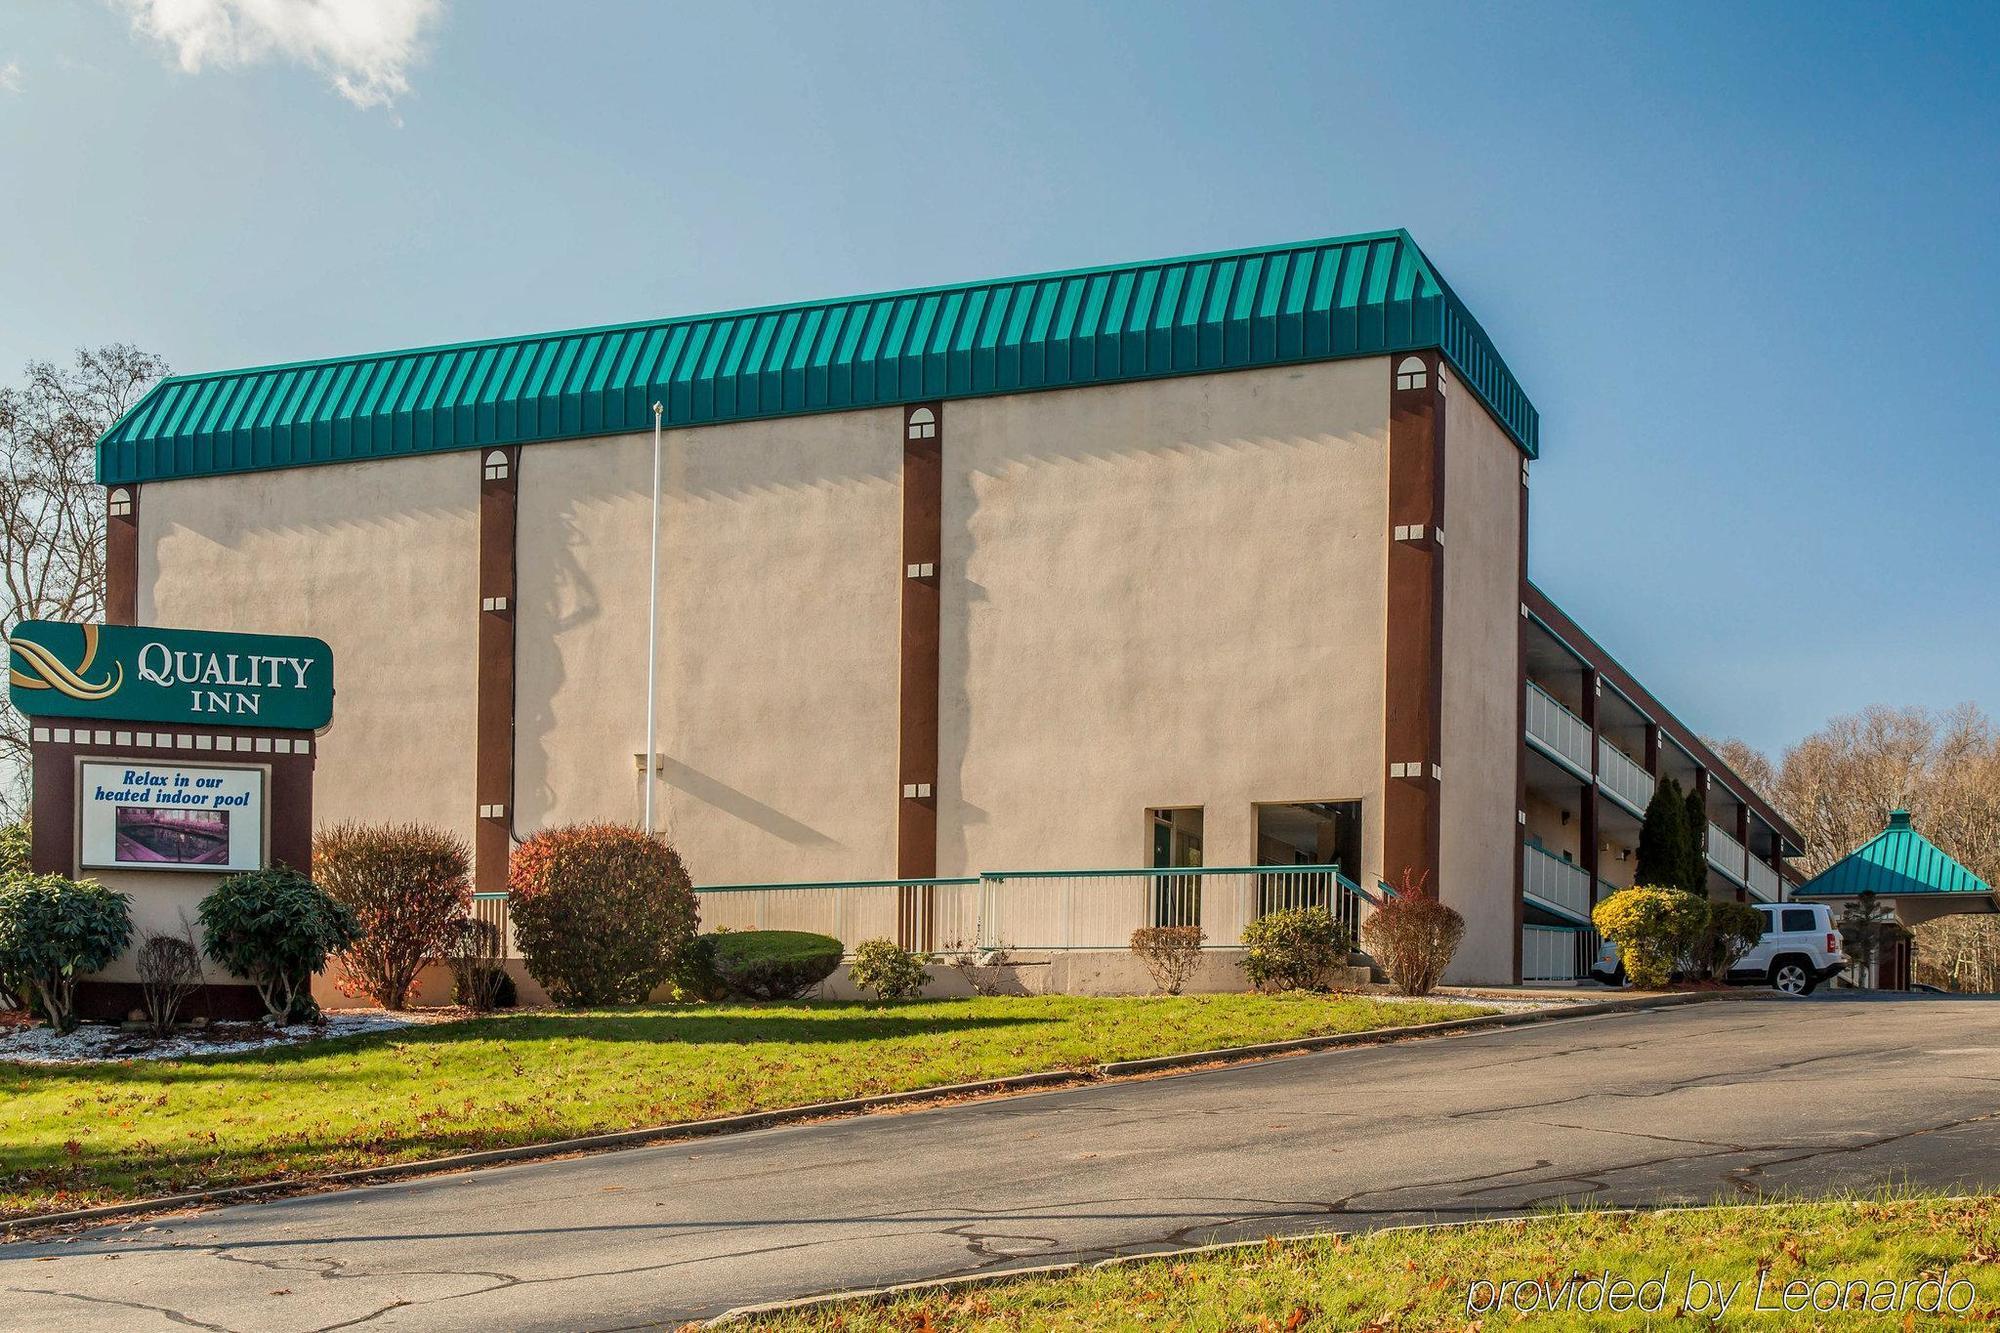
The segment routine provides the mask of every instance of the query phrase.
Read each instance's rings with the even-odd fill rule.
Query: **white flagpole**
[[[650,836],[655,830],[654,797],[657,759],[656,736],[657,636],[663,403],[655,402],[652,406],[654,416],[651,503],[651,528],[647,633],[644,780],[644,831]]]

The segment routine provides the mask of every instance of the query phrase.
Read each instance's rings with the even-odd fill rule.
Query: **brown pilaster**
[[[1649,721],[1644,724],[1644,766],[1647,773],[1657,778],[1659,774],[1660,746],[1661,729],[1656,723]]]
[[[1529,463],[1523,458],[1520,467],[1518,585],[1522,595],[1521,613],[1517,621],[1517,683],[1513,698],[1517,709],[1516,737],[1516,796],[1517,820],[1513,856],[1514,896],[1513,981],[1519,985],[1522,969],[1522,937],[1525,920],[1525,872],[1524,855],[1527,778],[1526,710],[1527,658],[1527,638],[1520,625],[1527,620],[1529,504]]]
[[[109,488],[106,495],[107,514],[105,560],[105,624],[137,624],[138,534],[140,488],[134,484]]]
[[[1706,815],[1707,805],[1710,794],[1710,773],[1708,768],[1697,766],[1692,789],[1699,794],[1699,802],[1702,812],[1702,817],[1693,830],[1694,837],[1706,863],[1706,853],[1708,845],[1708,821]]]
[[[1423,881],[1434,896],[1442,891],[1438,879],[1441,839],[1440,783],[1443,613],[1444,407],[1436,352],[1390,358],[1389,497],[1385,644],[1385,782],[1383,876],[1394,888]]]
[[[907,406],[903,416],[904,442],[901,579],[897,874],[900,879],[927,879],[937,875],[936,787],[939,751],[940,562],[942,555],[942,404],[934,402]],[[903,891],[898,932],[906,948],[933,949],[931,889],[911,887]]]
[[[1737,803],[1737,812],[1736,827],[1734,835],[1743,848],[1746,862],[1745,873],[1747,879],[1747,863],[1751,855],[1749,851],[1750,833],[1750,810],[1747,803],[1740,800]],[[1748,895],[1745,889],[1739,887],[1736,891],[1737,902],[1747,901]]]
[[[1590,764],[1593,776],[1591,780],[1581,784],[1579,837],[1581,854],[1579,864],[1588,877],[1590,901],[1594,905],[1597,900],[1600,850],[1598,790],[1595,775],[1600,744],[1599,704],[1601,693],[1601,678],[1596,670],[1586,666],[1583,672],[1581,717],[1591,729]]]
[[[513,822],[513,777],[515,672],[516,526],[520,448],[482,449],[476,457],[481,469],[479,539],[479,615],[477,639],[477,728],[475,744],[475,888],[486,892],[506,889]]]

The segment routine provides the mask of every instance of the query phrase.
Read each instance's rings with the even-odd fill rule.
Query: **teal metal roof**
[[[686,426],[1439,348],[1528,456],[1537,454],[1538,415],[1490,341],[1405,231],[641,323],[169,378],[150,391],[98,443],[98,479],[108,485],[629,432],[651,428],[651,402],[662,401],[669,426]]]
[[[1868,890],[1882,897],[1945,894],[1993,894],[1990,886],[1915,830],[1908,810],[1896,809],[1883,832],[1791,893],[1793,897],[1854,897]]]

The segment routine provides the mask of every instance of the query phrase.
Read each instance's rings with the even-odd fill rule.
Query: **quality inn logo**
[[[124,680],[122,664],[114,662],[103,679],[93,682],[89,677],[98,651],[100,626],[86,623],[83,629],[83,656],[75,669],[68,666],[47,646],[19,636],[10,637],[9,643],[13,657],[10,673],[11,684],[15,687],[34,690],[53,689],[71,698],[87,701],[103,700],[117,693]]]
[[[22,620],[8,634],[11,703],[25,715],[57,718],[97,717],[146,722],[230,722],[293,729],[323,729],[331,720],[334,669],[330,648],[317,638],[125,625]]]

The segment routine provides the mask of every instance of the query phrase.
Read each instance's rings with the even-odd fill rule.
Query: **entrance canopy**
[[[2000,910],[2000,900],[1991,886],[1914,829],[1909,810],[1892,810],[1886,830],[1793,892],[1793,899],[1814,900],[1854,899],[1871,891],[1907,925],[1958,913],[1993,913]]]

